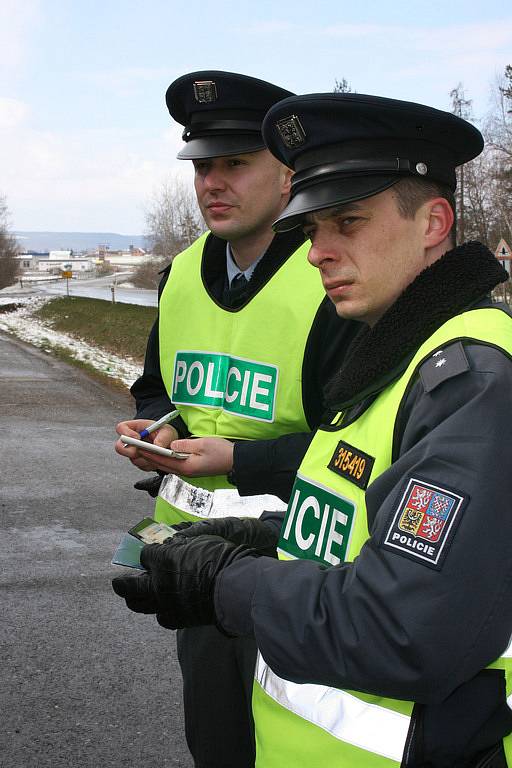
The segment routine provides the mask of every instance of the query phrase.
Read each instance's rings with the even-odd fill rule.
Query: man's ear
[[[286,167],[287,166],[282,165],[282,195],[289,195],[291,190],[291,182],[293,174],[293,170]]]
[[[435,248],[448,238],[452,229],[454,221],[454,213],[448,201],[445,198],[439,197],[428,201],[425,205],[425,248]]]

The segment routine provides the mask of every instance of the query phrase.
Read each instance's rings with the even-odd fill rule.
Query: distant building
[[[92,259],[88,258],[59,258],[55,256],[46,260],[39,260],[37,267],[40,272],[47,272],[58,273],[61,271],[81,272],[94,270],[94,264]]]
[[[154,258],[152,254],[148,253],[141,247],[130,245],[129,250],[112,250],[102,246],[99,247],[97,253],[97,259],[99,263],[107,263],[118,270],[136,267]]]
[[[19,267],[20,271],[24,272],[25,271],[34,269],[34,260],[35,258],[33,254],[29,253],[19,253],[16,257],[19,263]]]
[[[54,251],[46,252],[28,251],[30,252],[21,253],[16,257],[19,261],[22,274],[32,273],[58,274],[63,270],[77,272],[82,272],[94,270],[93,258],[81,257],[76,258],[71,256],[72,251]]]
[[[39,261],[47,261],[49,257],[49,252],[31,250],[27,250],[19,253],[16,257],[19,262],[20,270],[22,273],[30,271],[37,271],[38,267]]]
[[[49,250],[49,261],[67,261],[73,258],[73,250]]]
[[[128,250],[110,250],[104,246],[100,246],[97,250],[84,253],[76,254],[71,249],[61,250],[51,250],[47,252],[35,251],[26,251],[17,255],[22,274],[30,273],[35,274],[40,273],[58,275],[62,271],[70,271],[77,273],[92,271],[103,264],[109,264],[117,271],[133,268],[153,259],[153,255],[148,253],[142,248],[131,245]]]
[[[94,269],[94,265],[93,261],[90,257],[78,256],[74,255],[73,250],[50,250],[48,260],[46,261],[41,260],[38,265],[39,271],[46,271],[57,272],[64,271],[79,272],[90,271]]]

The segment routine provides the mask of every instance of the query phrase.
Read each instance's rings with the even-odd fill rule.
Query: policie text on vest
[[[247,418],[272,422],[274,418],[274,412],[278,378],[278,370],[276,366],[223,354],[198,351],[178,351],[176,355],[173,379],[173,403],[217,408]]]

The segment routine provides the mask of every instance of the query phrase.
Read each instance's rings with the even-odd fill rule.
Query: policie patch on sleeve
[[[392,512],[382,544],[384,548],[393,551],[411,559],[416,560],[433,569],[440,570],[445,559],[469,497],[418,478],[411,478],[407,481],[404,493],[399,500],[398,507]]]

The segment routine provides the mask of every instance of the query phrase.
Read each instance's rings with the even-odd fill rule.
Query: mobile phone
[[[144,570],[140,562],[140,553],[145,544],[154,543],[162,543],[177,532],[174,528],[164,523],[159,523],[151,518],[144,518],[125,533],[116,549],[112,558],[112,564]]]
[[[179,459],[186,459],[191,454],[176,451],[164,448],[149,442],[134,438],[124,435],[120,435],[120,440],[127,445],[133,445],[144,449],[145,450],[161,455]]]

